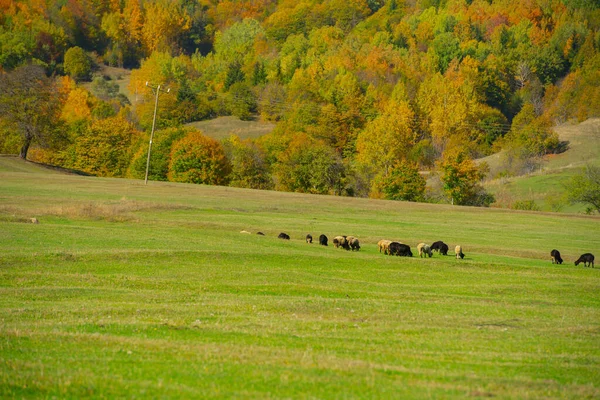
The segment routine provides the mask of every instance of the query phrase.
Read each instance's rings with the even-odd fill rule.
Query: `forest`
[[[507,154],[502,174],[508,176],[522,174],[535,159],[565,150],[552,127],[564,123],[600,117],[600,2],[591,0],[61,0],[0,0],[0,153],[19,154],[22,158],[108,177],[144,178],[156,95],[145,82],[171,89],[160,93],[148,178],[157,180],[297,192],[487,206],[494,204],[494,198],[480,183],[490,170],[476,159],[503,150]],[[229,115],[242,119],[274,122],[274,131],[253,140],[234,136],[219,141],[185,124]],[[131,75],[125,92],[102,70],[107,66],[126,69]],[[442,189],[434,191],[426,183],[431,176],[439,177]]]

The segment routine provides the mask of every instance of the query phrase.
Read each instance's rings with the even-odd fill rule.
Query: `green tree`
[[[91,75],[91,63],[90,59],[86,53],[81,47],[76,46],[68,49],[65,54],[64,59],[64,66],[65,72],[77,81],[88,80]]]
[[[342,161],[337,153],[323,142],[312,139],[305,134],[296,134],[286,150],[280,154],[275,169],[275,174],[278,179],[278,189],[286,191],[321,194],[328,194],[341,193],[343,183],[344,169]]]
[[[61,141],[60,124],[60,115],[62,103],[62,95],[57,89],[55,81],[46,76],[41,66],[26,65],[6,74],[0,74],[0,118],[4,123],[5,129],[14,132],[20,136],[20,150],[19,155],[22,159],[26,159],[30,147],[33,143],[46,147],[51,147]]]
[[[453,204],[462,205],[481,205],[488,206],[494,201],[493,196],[485,192],[479,183],[485,176],[487,171],[487,165],[477,166],[465,150],[459,149],[452,149],[444,153],[442,160],[439,163],[439,168],[445,191],[451,199]]]
[[[167,129],[156,131],[153,140],[148,176],[149,180],[158,181],[168,181],[169,166],[171,158],[171,149],[173,142],[180,139],[185,136],[186,132],[183,128],[167,128]],[[139,149],[133,158],[128,175],[134,178],[141,179],[145,177],[148,150],[147,141],[143,141]]]
[[[419,201],[423,200],[426,186],[426,181],[419,173],[417,165],[404,161],[395,164],[391,169],[388,175],[384,177],[380,180],[380,189],[383,194],[385,199],[393,200],[414,201]]]
[[[587,165],[583,171],[572,178],[570,182],[567,185],[568,197],[571,202],[588,204],[591,210],[594,210],[600,213],[600,167],[591,165]]]
[[[257,102],[256,97],[251,88],[246,84],[242,82],[238,82],[231,86],[229,93],[230,105],[232,115],[236,116],[242,120],[251,120],[257,109]]]
[[[233,136],[225,142],[225,148],[232,166],[230,186],[265,190],[272,189],[274,185],[268,166],[265,161],[263,151],[256,145],[249,140],[240,140],[238,136]]]

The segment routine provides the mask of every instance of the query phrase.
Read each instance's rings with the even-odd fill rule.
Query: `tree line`
[[[170,86],[175,94],[161,97],[156,149],[151,176],[156,179],[294,191],[411,200],[435,199],[425,189],[424,170],[439,175],[446,199],[456,204],[488,205],[494,200],[479,184],[487,169],[472,159],[506,149],[505,174],[517,174],[535,158],[564,149],[551,127],[556,123],[597,117],[600,112],[600,6],[593,2],[574,0],[487,0],[264,0],[260,1],[160,0],[0,1],[0,91],[0,150],[27,154],[32,143],[36,159],[107,176],[139,176],[152,119],[155,98],[144,86],[147,81]],[[182,127],[185,123],[224,115],[275,122],[274,132],[252,141],[233,137],[220,143]],[[112,82],[94,74],[95,67],[102,64],[132,68],[127,99]]]

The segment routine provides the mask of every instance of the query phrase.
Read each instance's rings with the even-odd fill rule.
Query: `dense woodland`
[[[490,205],[494,200],[479,183],[488,171],[473,159],[504,149],[507,155],[503,175],[522,174],[536,158],[565,149],[551,128],[554,124],[600,116],[600,3],[595,0],[179,0],[0,0],[0,151],[101,176],[144,178],[155,98],[146,81],[172,88],[169,94],[160,93],[156,135],[152,151],[150,179],[303,192],[420,201],[447,201],[457,204]],[[221,143],[183,125],[187,123],[225,115],[276,122],[274,131],[253,141],[233,136]],[[132,69],[127,96],[119,92],[119,86],[101,73],[103,65]],[[438,175],[442,186],[438,194],[426,187],[425,175]]]

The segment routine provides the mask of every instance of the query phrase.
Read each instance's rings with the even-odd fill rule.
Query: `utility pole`
[[[157,111],[159,94],[161,90],[161,85],[155,87],[146,82],[146,86],[151,88],[151,89],[156,91],[154,113],[153,120],[150,138],[147,158],[147,162],[145,176],[145,185],[147,185],[148,179],[149,168],[151,152],[155,127]],[[164,89],[162,89],[166,93],[170,93],[170,88]]]

